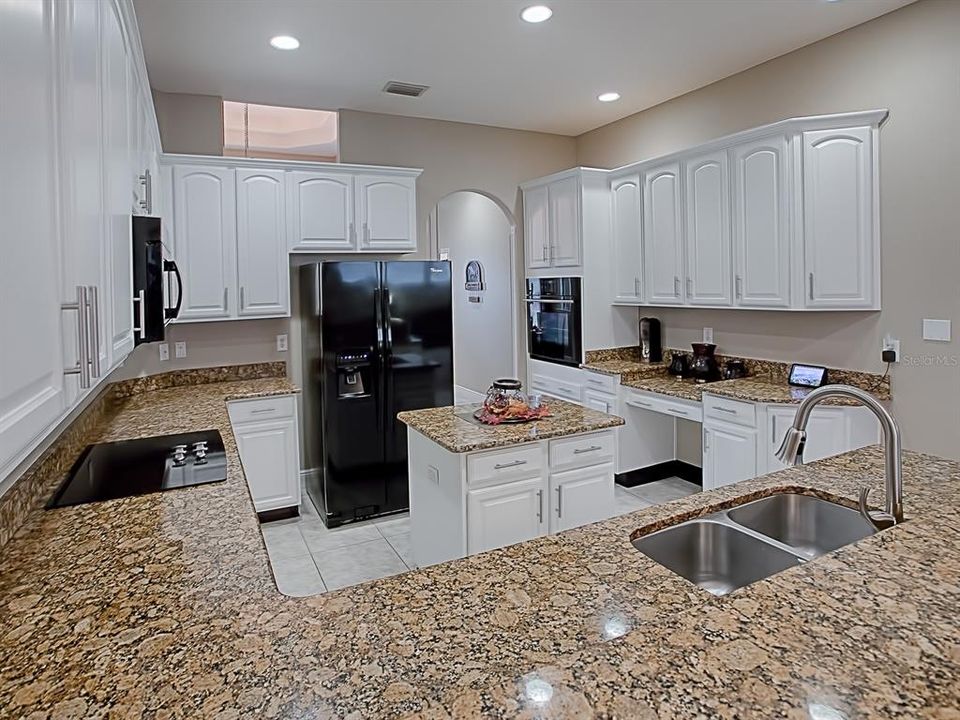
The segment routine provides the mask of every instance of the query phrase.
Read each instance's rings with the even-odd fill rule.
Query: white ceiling
[[[325,109],[346,108],[575,135],[639,111],[909,4],[912,0],[542,0],[555,11],[552,19],[536,26],[520,21],[519,12],[533,0],[134,0],[151,82],[156,90],[219,95],[230,100]],[[420,99],[389,96],[380,91],[388,79],[428,85],[432,88]],[[292,34],[302,41],[299,51],[274,50],[267,41],[276,34]],[[622,100],[607,104],[596,101],[598,93],[610,90],[621,92]]]

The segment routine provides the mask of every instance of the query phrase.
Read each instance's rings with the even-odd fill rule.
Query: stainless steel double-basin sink
[[[784,570],[874,534],[876,530],[858,511],[820,498],[791,492],[783,492],[666,528],[638,538],[632,543],[640,552],[714,595],[723,595]]]

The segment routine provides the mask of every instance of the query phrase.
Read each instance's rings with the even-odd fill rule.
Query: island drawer
[[[516,479],[540,474],[543,467],[543,449],[539,443],[530,443],[522,446],[473,454],[467,457],[467,474],[468,484],[473,485]]]
[[[754,403],[740,401],[707,393],[703,394],[702,401],[704,416],[710,418],[736,424],[752,427],[756,427],[757,423],[756,416],[756,407]]]
[[[615,440],[614,431],[608,431],[551,440],[549,444],[549,460],[551,469],[567,469],[609,462],[615,457]]]
[[[230,401],[228,405],[228,412],[231,422],[235,424],[253,421],[293,417],[295,413],[296,399],[294,395],[283,395],[257,398],[253,399]]]

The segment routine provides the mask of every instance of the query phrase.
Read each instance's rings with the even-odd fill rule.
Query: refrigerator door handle
[[[384,346],[384,341],[382,315],[381,292],[380,288],[374,288],[375,319],[376,329],[376,349],[378,354],[382,353]]]
[[[391,302],[391,298],[390,289],[387,287],[383,289],[383,323],[386,340],[386,351],[392,351],[392,322],[390,310]]]

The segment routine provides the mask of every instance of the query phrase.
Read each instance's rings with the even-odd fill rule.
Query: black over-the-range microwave
[[[132,216],[134,337],[136,345],[164,340],[166,324],[177,317],[180,310],[183,292],[182,278],[175,262],[164,257],[164,248],[161,236],[161,219],[157,217]],[[173,284],[176,280],[176,302],[172,304]]]

